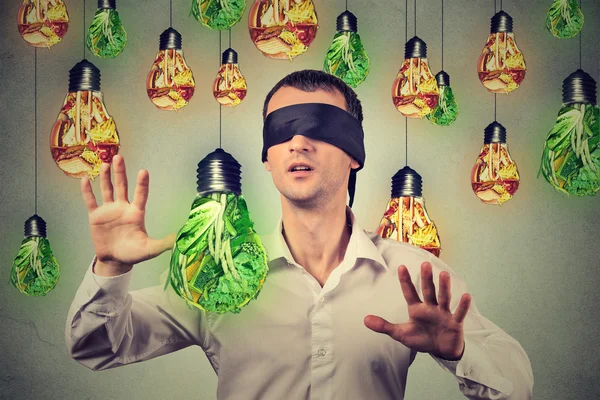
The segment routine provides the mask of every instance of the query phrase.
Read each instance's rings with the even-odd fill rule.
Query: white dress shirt
[[[281,217],[274,233],[261,238],[268,253],[270,270],[259,295],[237,314],[213,314],[187,305],[170,287],[165,292],[162,285],[128,292],[132,271],[115,277],[102,277],[93,273],[94,259],[71,305],[65,331],[67,345],[73,358],[93,370],[103,370],[149,359],[194,345],[201,346],[218,376],[217,399],[244,400],[404,399],[408,368],[417,354],[387,335],[373,332],[363,324],[364,317],[370,314],[380,316],[394,323],[406,322],[408,318],[407,306],[398,281],[397,266],[406,265],[421,299],[420,268],[422,262],[429,261],[433,267],[434,283],[441,271],[450,271],[452,296],[451,311],[455,310],[461,295],[467,291],[465,283],[444,262],[427,252],[411,245],[366,232],[358,226],[351,209],[346,208],[352,224],[352,233],[343,261],[331,273],[323,287],[294,260],[283,237]],[[434,357],[440,366],[455,375],[459,390],[470,399],[505,399],[524,400],[532,398],[533,376],[528,357],[518,342],[480,314],[473,300],[464,324],[465,350],[461,361],[448,361]]]

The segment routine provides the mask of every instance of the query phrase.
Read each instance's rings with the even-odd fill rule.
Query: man
[[[365,232],[358,225],[350,207],[346,207],[347,188],[352,202],[355,175],[365,162],[361,106],[354,92],[339,79],[319,71],[298,71],[287,76],[274,87],[265,100],[263,161],[281,195],[282,213],[276,232],[263,238],[270,260],[270,270],[260,295],[237,314],[214,314],[188,308],[170,287],[164,292],[162,285],[127,293],[133,265],[161,254],[173,246],[175,235],[159,240],[149,238],[144,227],[144,213],[150,179],[146,170],[139,171],[133,202],[129,203],[124,161],[120,155],[114,158],[115,187],[111,182],[109,165],[103,163],[100,174],[103,205],[98,206],[87,178],[80,184],[88,212],[96,256],[70,308],[65,337],[73,358],[92,369],[101,370],[149,359],[193,345],[201,345],[219,378],[216,396],[220,399],[403,399],[408,369],[417,352],[426,352],[456,377],[460,391],[469,398],[525,400],[532,397],[533,377],[528,357],[517,342],[478,312],[462,280],[443,262],[421,249]],[[439,283],[437,295],[434,280]]]

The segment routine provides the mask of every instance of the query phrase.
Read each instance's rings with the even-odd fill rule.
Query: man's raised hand
[[[128,194],[128,185],[124,160],[122,156],[115,155],[112,162],[115,174],[114,188],[111,179],[111,164],[103,163],[100,168],[100,185],[102,196],[102,206],[98,205],[88,178],[81,179],[81,191],[88,213],[91,235],[97,258],[95,270],[96,274],[109,276],[121,274],[131,269],[134,264],[156,257],[173,246],[176,235],[172,234],[162,239],[153,239],[148,236],[145,227],[145,210],[149,188],[149,173],[145,170],[139,170],[133,202],[129,203]]]
[[[451,293],[450,288],[450,274],[444,270],[439,276],[439,292],[436,299],[435,288],[431,264],[425,261],[421,266],[421,286],[424,299],[421,300],[412,282],[407,268],[402,264],[398,269],[398,273],[401,289],[408,306],[409,322],[393,324],[378,316],[368,315],[364,320],[365,325],[370,329],[377,332],[386,334],[410,348],[420,352],[428,352],[435,356],[449,360],[461,359],[464,348],[463,323],[470,307],[471,297],[468,293],[463,294],[453,315],[450,310]]]

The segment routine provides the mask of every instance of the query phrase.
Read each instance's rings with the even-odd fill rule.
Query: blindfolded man
[[[533,378],[530,363],[520,344],[478,312],[463,282],[445,263],[421,249],[364,231],[358,225],[352,210],[357,173],[365,163],[361,104],[352,90],[340,80],[322,72],[306,70],[289,74],[274,87],[265,99],[262,160],[280,194],[282,213],[275,232],[262,238],[269,256],[270,271],[260,295],[237,314],[213,314],[189,308],[170,288],[165,292],[161,286],[128,292],[132,266],[173,248],[174,234],[160,240],[148,238],[143,222],[149,182],[147,170],[139,171],[133,202],[127,199],[127,181],[123,157],[114,157],[115,187],[111,181],[109,164],[101,165],[102,206],[98,206],[88,180],[82,180],[82,193],[89,212],[90,227],[96,255],[73,302],[67,322],[66,339],[72,357],[93,370],[102,370],[149,359],[193,345],[201,346],[218,376],[217,399],[404,399],[407,371],[417,352],[429,353],[442,367],[455,375],[461,392],[469,398],[526,400],[532,397]]]

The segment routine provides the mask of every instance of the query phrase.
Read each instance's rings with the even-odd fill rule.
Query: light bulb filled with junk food
[[[478,75],[481,82],[489,92],[507,94],[519,87],[525,77],[526,71],[526,67],[523,55],[517,46],[513,31],[513,20],[506,12],[500,11],[491,18],[491,25],[490,34],[482,52],[478,60]]]
[[[584,16],[578,3],[577,0],[554,0],[547,14],[546,21],[546,28],[553,35],[558,38],[567,39],[575,37],[582,29],[584,22]]]
[[[392,185],[391,198],[388,203],[382,219],[376,232],[380,237],[393,239],[419,247],[439,257],[441,250],[441,245],[435,224],[430,218],[425,207],[425,202],[422,196],[422,178],[418,173],[406,165],[392,177]]]
[[[370,69],[370,62],[358,33],[357,18],[350,11],[346,10],[337,17],[336,25],[337,31],[333,39],[333,41],[326,54],[323,68],[325,72],[336,76],[341,79],[351,87],[355,88],[366,79]]]
[[[184,59],[182,47],[182,37],[176,30],[171,27],[161,33],[159,43],[159,49],[150,71],[147,77],[146,86],[148,96],[154,105],[161,110],[176,111],[187,105],[194,93],[195,88],[195,84],[192,72]]]
[[[244,13],[246,4],[246,0],[192,0],[192,5],[190,13],[203,25],[214,30],[227,30],[240,21]]]
[[[84,59],[73,67],[69,72],[69,85],[68,92],[57,119],[53,126],[50,139],[51,153],[58,167],[68,176],[75,178],[88,177],[93,180],[99,174],[100,166],[103,162],[110,163],[119,150],[119,137],[114,119],[108,112],[103,100],[103,94],[100,89],[100,71],[95,65]]]
[[[116,0],[98,0],[98,9],[88,30],[86,43],[89,50],[95,55],[102,58],[113,58],[120,54],[125,47],[127,40],[127,35],[116,8]]]
[[[443,70],[436,74],[435,76],[439,91],[439,97],[438,102],[432,112],[426,116],[433,124],[440,126],[448,126],[454,122],[458,115],[458,105],[450,84],[450,76]]]
[[[10,278],[13,285],[22,293],[31,296],[44,296],[55,287],[59,279],[60,272],[58,263],[53,253],[46,235],[46,222],[36,214],[35,214],[25,222],[25,236],[13,262]]]
[[[508,146],[506,142],[506,129],[499,123],[494,121],[485,128],[484,133],[484,144],[479,154],[471,173],[471,183],[473,191],[481,201],[487,204],[501,205],[513,197],[519,186],[519,175],[517,167],[508,150]]]
[[[547,135],[543,148],[540,170],[546,180],[557,190],[568,195],[583,196],[594,196],[600,189],[600,111],[596,101],[597,91],[596,81],[588,74],[579,68],[563,81],[562,107],[559,111],[555,124]]]
[[[66,33],[69,25],[69,18],[65,2],[62,0],[24,0],[18,11],[17,19],[18,29],[21,36],[29,45],[36,47],[50,47],[60,42]]]
[[[427,57],[427,47],[425,42],[416,36],[405,43],[405,58],[394,82],[392,86],[392,98],[394,105],[405,117],[421,119],[431,113],[438,103],[439,97],[439,91],[436,80],[429,67]]]
[[[246,81],[239,68],[238,63],[238,54],[231,48],[227,48],[222,54],[222,63],[213,85],[213,94],[216,100],[223,106],[234,107],[240,104],[247,94],[247,88]]]
[[[268,58],[290,60],[299,55],[305,53],[315,37],[318,29],[318,22],[314,4],[312,0],[255,0],[249,12],[248,23],[250,37],[258,49]]]
[[[188,305],[214,313],[239,313],[243,307],[258,296],[269,270],[266,251],[254,229],[254,224],[250,217],[246,202],[241,192],[241,166],[230,154],[219,148],[208,155],[198,163],[197,174],[197,194],[193,202],[188,220],[178,232],[171,256],[169,275],[165,288],[170,284],[177,294],[185,300]]]

